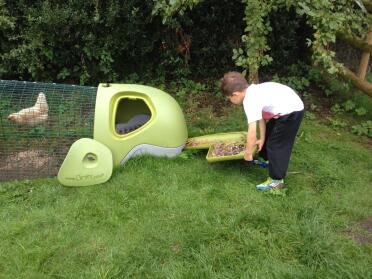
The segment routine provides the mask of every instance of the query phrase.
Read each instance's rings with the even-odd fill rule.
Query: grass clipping
[[[237,155],[245,151],[246,145],[246,144],[239,142],[228,143],[220,142],[222,143],[217,143],[212,146],[211,155],[213,157],[230,156]]]

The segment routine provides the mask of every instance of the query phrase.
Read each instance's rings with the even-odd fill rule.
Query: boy
[[[288,167],[290,157],[295,138],[304,114],[304,104],[294,90],[287,86],[276,82],[267,82],[259,84],[248,84],[247,80],[238,72],[227,72],[221,80],[221,90],[229,99],[233,104],[240,105],[242,104],[247,117],[248,125],[246,148],[244,159],[247,161],[253,161],[252,153],[256,145],[260,155],[265,161],[269,160],[269,176],[267,180],[256,187],[260,190],[275,188],[281,188],[285,187],[284,180]],[[260,137],[257,141],[256,134],[256,130],[257,122],[259,122]]]

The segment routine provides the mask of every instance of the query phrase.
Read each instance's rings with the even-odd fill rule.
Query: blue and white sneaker
[[[255,160],[253,161],[256,161],[256,164],[263,168],[268,168],[269,162],[268,160],[265,160],[261,157],[259,157]]]
[[[279,180],[275,180],[269,177],[266,181],[256,186],[258,190],[267,190],[273,188],[277,189],[281,189],[285,187],[284,181],[283,179]]]
[[[251,161],[247,161],[248,164],[253,165],[257,165],[261,167],[262,168],[268,168],[269,161],[265,161],[265,160],[259,157],[260,158],[255,158]]]

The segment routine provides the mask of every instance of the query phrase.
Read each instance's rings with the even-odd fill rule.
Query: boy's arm
[[[266,131],[266,121],[263,119],[261,119],[259,125],[260,133],[260,137],[258,141],[257,142],[258,147],[258,151],[261,151],[263,144],[264,146]]]
[[[254,146],[255,146],[257,141],[256,134],[257,125],[256,122],[250,122],[248,126],[247,138],[245,154],[244,159],[248,161],[254,160],[253,159],[253,152]]]

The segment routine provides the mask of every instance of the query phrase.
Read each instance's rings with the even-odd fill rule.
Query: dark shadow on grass
[[[257,180],[257,181],[261,182],[262,178],[266,178],[268,174],[268,170],[260,167],[259,166],[255,166],[249,165],[246,161],[242,160],[232,160],[230,161],[224,161],[213,163],[210,164],[213,169],[219,172],[226,172],[238,174],[239,173]]]

